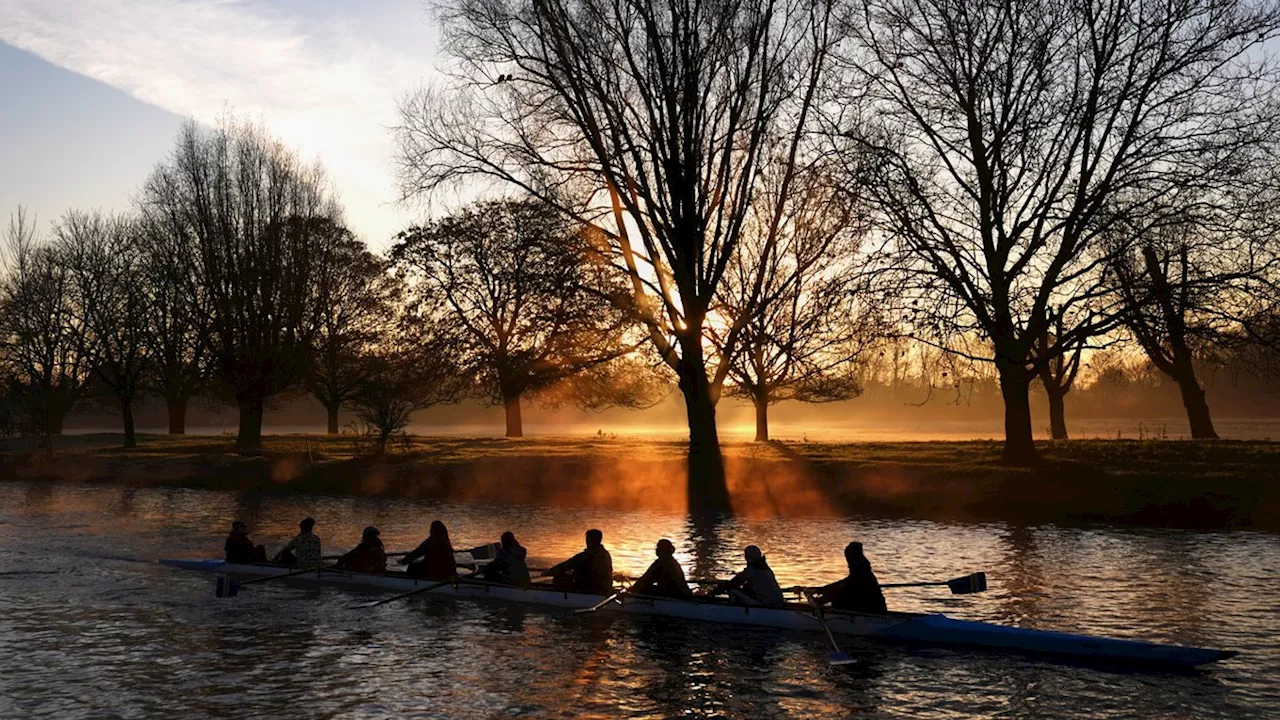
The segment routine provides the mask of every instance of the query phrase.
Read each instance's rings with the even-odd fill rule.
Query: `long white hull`
[[[1212,662],[1232,656],[1234,652],[1023,629],[952,619],[940,614],[927,615],[902,613],[866,614],[827,611],[824,616],[831,632],[844,636],[872,637],[905,642],[996,648],[1073,657],[1088,660],[1189,667]],[[750,607],[715,601],[694,601],[625,595],[601,608],[600,612],[655,615],[707,622],[772,628],[785,631],[822,632],[822,625],[810,609],[802,605],[774,608]],[[605,598],[599,595],[564,592],[543,587],[521,588],[463,579],[422,593],[435,596],[509,602],[569,609],[591,608]],[[326,569],[289,579],[284,582],[319,583],[362,590],[406,592],[439,582],[396,574],[379,576]],[[230,564],[220,561],[161,560],[166,565],[191,570],[245,578],[281,575],[294,570],[275,566]]]

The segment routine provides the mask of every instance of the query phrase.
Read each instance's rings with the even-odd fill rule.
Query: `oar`
[[[230,577],[218,577],[215,586],[215,597],[235,597],[241,588],[247,585],[297,576],[322,571],[325,567],[314,567],[282,574],[257,578],[243,582],[239,582]]]
[[[815,611],[815,616],[825,631],[835,651],[827,656],[828,662],[832,665],[845,665],[857,663],[855,659],[841,650],[835,639],[833,634],[825,620],[824,614],[822,608],[816,601],[808,589],[803,589],[803,594]]]
[[[970,594],[983,592],[988,589],[985,572],[977,572],[965,576],[943,581],[928,581],[901,583],[881,584],[882,588],[918,587],[947,585],[953,594]]]
[[[581,614],[595,612],[612,602],[617,601],[623,595],[628,592],[625,590],[621,590],[608,597],[604,600],[589,608],[583,608],[574,610],[574,614]]]
[[[425,593],[444,586],[460,581],[465,581],[466,578],[460,576],[435,583],[387,598],[351,606],[350,609],[360,609],[376,607],[385,604],[408,598],[421,593]]]
[[[401,557],[407,555],[409,551],[405,551],[405,552],[387,553],[386,557],[390,558],[395,557]],[[344,555],[327,555],[322,557],[323,560],[336,560],[341,559]]]
[[[455,554],[470,553],[475,560],[490,560],[495,553],[493,549],[495,546],[500,547],[500,543],[491,543],[464,550],[455,551]],[[386,553],[387,558],[398,557],[402,557],[409,554],[410,550],[405,552]],[[336,560],[341,558],[341,555],[333,555],[329,556],[323,556],[323,560]]]

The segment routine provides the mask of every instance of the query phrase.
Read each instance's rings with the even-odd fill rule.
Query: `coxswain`
[[[849,570],[847,577],[829,585],[816,589],[814,593],[820,604],[829,604],[834,609],[854,612],[873,613],[887,613],[887,607],[882,591],[869,563],[863,553],[863,545],[859,542],[850,542],[844,551]]]
[[[291,539],[273,558],[273,563],[303,568],[313,568],[322,566],[322,558],[321,539],[312,531],[316,521],[308,516],[299,523],[300,532]]]
[[[380,532],[376,527],[370,526],[363,531],[361,542],[353,549],[339,558],[335,564],[335,568],[349,570],[353,572],[373,574],[384,574],[386,570],[386,554],[380,538]]]
[[[732,578],[712,588],[706,595],[711,596],[726,594],[730,599],[739,604],[757,606],[780,607],[785,605],[785,598],[773,572],[760,548],[751,544],[744,549],[744,557],[747,565]]]
[[[503,533],[500,539],[500,548],[492,561],[482,567],[479,573],[483,579],[492,582],[522,587],[528,587],[531,581],[529,570],[526,563],[527,551],[524,547],[520,545],[512,533],[508,531]]]
[[[687,583],[684,572],[679,563],[674,557],[675,549],[670,540],[662,539],[657,544],[655,550],[657,558],[640,578],[636,580],[630,588],[630,592],[636,594],[677,598],[691,598],[692,593]]]
[[[602,544],[603,534],[599,529],[590,529],[585,534],[586,548],[575,556],[543,572],[542,575],[553,577],[553,588],[563,591],[603,595],[611,595],[613,585],[611,556]]]
[[[454,577],[456,573],[456,561],[447,529],[443,522],[436,520],[430,523],[428,537],[416,548],[408,553],[398,563],[408,566],[406,570],[411,577],[438,580],[446,580]]]
[[[225,559],[227,563],[245,564],[266,563],[265,548],[261,545],[255,545],[249,537],[247,525],[241,521],[237,520],[232,523],[232,528],[224,543]]]

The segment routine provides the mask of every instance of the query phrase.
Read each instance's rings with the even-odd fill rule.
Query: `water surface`
[[[1256,533],[958,524],[861,518],[783,518],[698,525],[681,515],[252,494],[169,488],[135,489],[67,484],[0,483],[0,717],[344,717],[367,718],[613,717],[1212,718],[1280,717],[1280,602],[1280,536]],[[458,547],[489,541],[513,529],[539,564],[579,550],[586,527],[601,527],[620,572],[643,572],[658,537],[672,538],[690,575],[722,576],[738,565],[742,545],[760,544],[784,585],[829,581],[841,576],[841,550],[848,539],[862,540],[882,582],[940,579],[985,569],[992,589],[982,596],[951,596],[934,589],[889,590],[891,607],[1029,627],[1236,649],[1242,655],[1199,673],[1123,673],[995,653],[846,643],[860,663],[848,668],[830,668],[824,638],[653,618],[586,616],[496,604],[419,599],[368,610],[348,609],[364,598],[346,591],[262,585],[231,599],[214,599],[211,578],[158,566],[159,557],[216,557],[229,519],[243,518],[273,553],[303,515],[314,515],[328,552],[351,547],[365,524],[376,524],[391,549],[406,549],[423,536],[430,519],[445,519]]]

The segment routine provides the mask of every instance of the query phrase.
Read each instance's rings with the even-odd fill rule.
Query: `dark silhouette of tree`
[[[1210,202],[1168,204],[1168,213],[1150,213],[1143,224],[1133,223],[1120,232],[1133,241],[1124,253],[1114,254],[1112,265],[1116,290],[1128,310],[1123,318],[1126,329],[1156,368],[1178,384],[1193,439],[1218,438],[1196,367],[1226,355],[1235,347],[1260,341],[1258,318],[1275,296],[1274,278],[1280,267],[1280,246],[1276,240],[1273,208],[1267,203],[1259,204],[1246,175],[1240,177],[1237,193],[1215,195]]]
[[[61,434],[65,416],[84,394],[94,366],[95,354],[90,333],[75,305],[76,293],[72,272],[52,245],[40,242],[33,224],[22,207],[11,217],[7,234],[7,269],[0,290],[0,330],[3,340],[3,359],[10,384],[7,390],[11,406],[16,408],[22,429],[39,438],[42,447],[52,450],[51,435]]]
[[[418,298],[439,298],[454,319],[456,355],[465,375],[474,378],[473,395],[484,401],[505,406],[507,437],[523,436],[521,402],[573,376],[621,357],[635,347],[625,339],[630,322],[610,298],[626,291],[615,274],[599,260],[582,229],[552,207],[535,200],[480,202],[436,221],[402,232],[391,256],[411,274]],[[615,396],[618,402],[626,402],[626,393]]]
[[[714,413],[744,328],[739,324],[711,334],[707,319],[752,212],[765,233],[767,249],[780,208],[770,207],[803,169],[836,36],[830,3],[795,0],[745,0],[735,3],[609,2],[605,0],[450,0],[441,13],[446,46],[458,68],[447,88],[417,94],[404,103],[398,138],[404,193],[413,197],[456,182],[485,178],[524,190],[599,231],[612,262],[628,275],[632,289],[624,307],[647,329],[650,342],[676,376],[686,406],[689,431],[689,500],[694,509],[721,510],[730,505]],[[781,193],[761,194],[766,165],[781,179]]]
[[[386,359],[371,353],[371,349],[394,331],[396,306],[403,301],[403,285],[390,271],[389,262],[371,253],[362,243],[345,231],[333,251],[333,260],[320,278],[320,319],[314,342],[313,357],[305,379],[307,389],[327,409],[327,433],[339,433],[339,411],[372,372],[382,371],[377,365],[386,365]]]
[[[183,225],[163,222],[161,218],[144,216],[141,221],[144,245],[140,278],[148,294],[145,342],[149,359],[146,375],[147,388],[165,401],[169,434],[185,434],[187,408],[190,400],[204,390],[212,372],[208,331],[209,298],[198,279],[190,276],[195,268],[187,260],[185,234],[170,235],[165,230],[179,228]]]
[[[403,309],[398,326],[376,346],[366,348],[362,362],[365,370],[347,401],[374,438],[376,455],[383,455],[391,438],[408,426],[413,412],[437,405],[454,403],[466,396],[472,382],[456,362],[457,354],[453,335],[447,328],[452,322],[451,314],[432,298]]]
[[[852,197],[818,181],[822,176],[815,174],[793,187],[772,248],[756,234],[749,235],[730,268],[717,310],[729,326],[741,325],[741,339],[730,369],[729,394],[752,401],[756,416],[756,442],[769,440],[768,406],[783,400],[819,403],[851,399],[861,394],[862,388],[856,363],[860,355],[885,333],[877,313],[867,304],[871,289],[857,257],[865,228]],[[754,292],[755,278],[762,265],[766,271],[761,293]]]
[[[862,82],[855,103],[865,122],[852,133],[859,152],[871,150],[877,158],[867,192],[878,202],[898,267],[907,271],[924,314],[922,335],[984,340],[990,346],[971,355],[996,365],[1005,407],[1005,457],[1025,463],[1035,458],[1027,386],[1052,355],[1032,352],[1052,322],[1048,308],[1071,299],[1088,300],[1090,323],[1065,327],[1053,342],[1064,350],[1109,328],[1121,307],[1107,298],[1105,242],[1119,220],[1187,187],[1204,191],[1226,187],[1253,161],[1254,149],[1275,137],[1274,72],[1252,58],[1253,49],[1277,32],[1280,16],[1274,1],[1251,4],[1233,0],[1195,0],[1174,4],[1039,1],[1027,3],[874,0],[850,14],[858,41],[847,58]]]
[[[95,352],[93,375],[114,399],[121,414],[124,434],[123,448],[135,448],[137,444],[133,407],[143,388],[145,371],[149,362],[147,338],[150,296],[145,281],[140,225],[131,219],[109,217],[102,213],[67,212],[55,229],[55,251],[70,273],[74,295],[72,303],[78,324],[90,335]]]
[[[236,447],[242,451],[260,448],[264,407],[268,399],[299,384],[307,370],[323,313],[322,280],[332,266],[335,248],[345,235],[336,203],[330,198],[319,166],[308,167],[259,127],[229,119],[210,131],[190,122],[181,130],[173,155],[157,167],[143,188],[141,204],[150,222],[163,226],[163,233],[172,238],[192,295],[204,297],[209,312],[197,318],[208,341],[214,370],[232,392],[240,414]]]
[[[1087,338],[1069,335],[1066,329],[1067,321],[1064,315],[1058,312],[1052,324],[1052,329],[1047,325],[1033,346],[1032,351],[1038,371],[1038,377],[1044,389],[1048,403],[1051,437],[1055,440],[1064,440],[1069,438],[1065,417],[1065,397],[1071,390],[1079,372],[1084,351],[1088,348]],[[1060,337],[1075,337],[1077,341],[1072,348],[1063,348],[1055,343]]]

